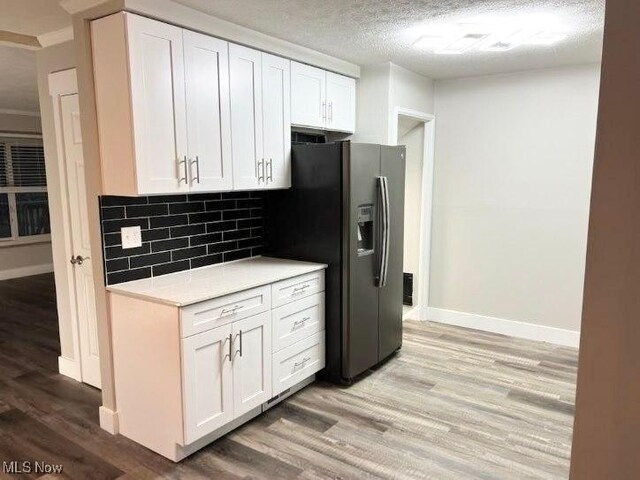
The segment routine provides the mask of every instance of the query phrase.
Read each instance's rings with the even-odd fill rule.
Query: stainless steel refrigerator
[[[378,364],[399,349],[402,343],[403,251],[405,163],[405,147],[368,144],[357,144],[346,141],[326,144],[294,145],[292,155],[292,188],[284,191],[271,192],[267,198],[266,230],[267,234],[267,255],[327,263],[325,285],[327,362],[324,377],[336,382],[350,383],[359,375]]]

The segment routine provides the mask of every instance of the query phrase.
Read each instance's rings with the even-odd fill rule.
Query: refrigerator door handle
[[[390,231],[389,226],[389,205],[388,182],[387,177],[381,176],[378,180],[379,205],[382,213],[381,218],[381,229],[378,229],[381,233],[378,277],[378,287],[381,288],[385,286],[387,277],[389,250]]]

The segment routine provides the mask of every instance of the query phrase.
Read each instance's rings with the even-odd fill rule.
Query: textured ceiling
[[[224,19],[328,54],[361,65],[390,61],[433,78],[443,78],[505,72],[600,61],[604,15],[604,0],[326,0],[175,0],[178,2]],[[439,55],[415,49],[412,45],[421,35],[425,27],[433,24],[466,22],[480,17],[509,23],[518,19],[527,19],[543,15],[553,15],[569,34],[567,39],[551,47],[522,47],[506,52],[470,52],[460,55]]]
[[[0,110],[5,109],[38,112],[39,108],[36,69],[35,51],[4,46],[0,46],[0,65],[2,65],[2,73],[0,76]]]
[[[36,36],[53,31],[59,30],[71,24],[71,18],[67,12],[60,7],[59,0],[0,0],[0,30],[3,30],[26,35]]]

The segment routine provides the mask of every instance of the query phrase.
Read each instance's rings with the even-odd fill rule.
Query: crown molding
[[[73,40],[74,36],[73,32],[73,28],[70,24],[68,27],[65,27],[59,30],[54,31],[39,35],[37,39],[41,47],[43,48]]]
[[[90,9],[110,0],[64,0],[60,2],[60,6],[71,15]]]
[[[35,50],[39,49],[41,45],[36,37],[8,31],[0,31],[0,45],[3,45],[31,50]]]

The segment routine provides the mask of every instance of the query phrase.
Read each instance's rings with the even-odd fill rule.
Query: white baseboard
[[[403,308],[403,321],[408,319],[419,320],[419,314],[421,310],[420,306],[419,305],[415,305],[404,311],[404,305]]]
[[[59,355],[58,359],[59,373],[66,376],[72,378],[77,381],[82,381],[81,371],[80,364],[71,359]]]
[[[0,280],[7,280],[9,279],[23,277],[53,272],[54,269],[53,264],[43,264],[41,265],[36,265],[12,269],[0,270]]]
[[[580,332],[541,325],[474,314],[430,307],[427,312],[426,320],[469,328],[521,338],[546,342],[554,344],[578,348],[579,344]]]
[[[114,411],[103,406],[99,406],[99,417],[100,427],[106,431],[114,435],[119,433],[118,415],[116,411]]]

